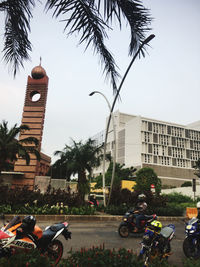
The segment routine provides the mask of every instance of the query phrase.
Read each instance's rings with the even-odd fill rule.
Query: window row
[[[182,159],[195,160],[197,160],[199,157],[200,159],[200,151],[196,151],[189,149],[179,148],[181,147],[164,146],[156,144],[147,144],[143,143],[142,148],[142,152],[147,154],[151,154],[157,156],[164,156]]]
[[[189,152],[191,153],[191,159],[197,161],[200,157],[200,151],[193,151]]]
[[[190,168],[191,166],[191,162],[189,160],[177,158],[172,158],[165,156],[154,156],[146,154],[142,154],[142,162],[145,163],[162,165],[169,166],[174,166],[186,168]]]
[[[146,131],[159,134],[168,135],[176,137],[184,138],[188,138],[193,140],[200,141],[200,131],[192,130],[187,129],[175,126],[153,122],[143,120],[142,123],[142,130],[145,131]]]
[[[189,140],[185,138],[176,137],[152,133],[146,132],[142,132],[142,142],[146,143],[150,143],[167,146],[172,146],[180,148],[185,148],[195,150],[200,150],[200,143],[199,141]]]

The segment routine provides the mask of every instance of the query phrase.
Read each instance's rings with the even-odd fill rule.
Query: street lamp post
[[[112,117],[113,127],[114,143],[114,147],[113,164],[112,176],[111,180],[114,180],[115,169],[116,161],[116,134],[115,127],[114,118],[113,114],[111,110],[111,106],[108,100],[104,94],[98,91],[94,91],[89,94],[89,96],[95,95],[93,94],[97,93],[103,96],[107,103],[109,108],[111,119]],[[105,134],[104,146],[103,161],[103,173],[102,178],[103,196],[103,200],[104,206],[106,206],[105,189],[105,162],[106,152],[107,140],[109,128],[109,124],[107,123]]]
[[[155,36],[156,35],[152,34],[146,38],[140,45],[137,51],[131,61],[122,79],[118,89],[117,90],[112,106],[110,111],[110,115],[108,119],[107,127],[107,131],[108,131],[110,123],[110,121],[112,116],[116,101],[118,97],[123,84],[126,77],[132,65],[137,57],[144,46],[145,45],[147,45]],[[113,176],[111,180],[110,193],[108,203],[109,204],[111,196],[112,190],[113,180],[114,178]],[[107,136],[107,133],[106,134]]]
[[[115,146],[114,155],[115,159],[113,159],[113,170],[114,170],[115,170],[116,152],[116,136],[113,116],[113,112],[117,98],[118,98],[120,92],[125,79],[132,65],[137,57],[144,46],[145,45],[147,45],[155,36],[156,35],[152,34],[146,38],[140,45],[137,51],[133,57],[122,79],[118,89],[117,90],[114,100],[111,107],[106,97],[101,92],[97,91],[92,92],[90,95],[90,96],[94,94],[94,93],[98,93],[102,95],[106,100],[108,104],[110,110],[110,114],[108,120],[105,135],[104,148],[103,167],[103,184],[104,202],[104,206],[106,206],[105,197],[105,159],[106,151],[107,139],[110,123],[112,117],[113,123],[113,129],[115,137],[114,146]],[[108,204],[109,204],[111,196],[112,191],[112,187],[114,179],[114,171],[112,173],[109,198],[108,200]]]

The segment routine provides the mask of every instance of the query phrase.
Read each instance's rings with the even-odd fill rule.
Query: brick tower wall
[[[22,118],[22,123],[29,126],[30,130],[22,132],[20,136],[19,140],[29,137],[36,137],[39,141],[39,153],[41,150],[42,138],[43,134],[43,130],[45,114],[47,96],[48,88],[48,77],[46,76],[40,79],[34,79],[29,76],[28,75],[28,79],[24,106]],[[13,180],[13,186],[21,186],[26,185],[33,188],[34,184],[35,176],[40,175],[40,162],[38,162],[34,154],[30,154],[30,164],[26,166],[26,161],[20,158],[15,162],[14,171],[19,172],[23,172],[25,176],[21,179],[17,178]],[[40,94],[40,98],[36,101],[33,101],[33,96],[36,94]],[[50,157],[47,164],[50,165]]]

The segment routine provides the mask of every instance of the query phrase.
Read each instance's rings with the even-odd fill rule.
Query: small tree
[[[100,165],[100,163],[101,151],[102,147],[96,145],[95,140],[93,140],[89,138],[84,144],[82,141],[77,142],[72,139],[72,146],[66,145],[65,144],[65,148],[61,151],[57,151],[53,154],[60,156],[60,158],[54,165],[58,170],[62,167],[61,172],[64,168],[66,174],[66,178],[69,179],[71,175],[71,174],[76,175],[77,173],[78,177],[78,191],[80,198],[84,204],[84,200],[85,194],[89,193],[89,183],[87,178],[86,171],[91,175],[92,168]],[[58,162],[59,161],[59,165],[56,165]]]
[[[124,168],[124,164],[122,164],[116,163],[115,171],[115,175],[114,179],[113,188],[116,189],[121,190],[121,181],[125,179],[130,179],[131,181],[131,178],[136,170],[134,167],[126,168]],[[105,175],[105,184],[108,188],[110,186],[111,182],[112,173],[113,167],[113,162],[110,162],[110,164]],[[95,188],[102,188],[102,175],[101,175],[96,178],[96,183]]]
[[[161,192],[161,181],[157,176],[157,175],[153,169],[148,167],[143,167],[145,168],[142,168],[136,172],[136,184],[134,187],[135,190],[144,191],[150,191],[151,189],[151,188],[152,183],[155,187],[155,191],[157,195]]]
[[[12,127],[9,130],[8,126],[8,122],[3,120],[0,124],[0,173],[1,175],[1,171],[6,171],[13,170],[14,166],[14,162],[18,160],[18,158],[22,158],[25,159],[27,165],[29,165],[30,161],[30,155],[31,153],[35,155],[38,161],[39,159],[40,161],[40,154],[38,150],[38,148],[39,142],[37,138],[33,137],[28,137],[18,140],[17,138],[21,132],[22,134],[24,130],[25,131],[26,131],[30,130],[28,126],[26,125],[17,126],[17,124],[16,124]]]

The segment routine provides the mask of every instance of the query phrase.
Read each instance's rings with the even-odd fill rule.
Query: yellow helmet
[[[151,222],[151,226],[155,231],[160,232],[162,228],[162,223],[159,221],[155,220]]]

